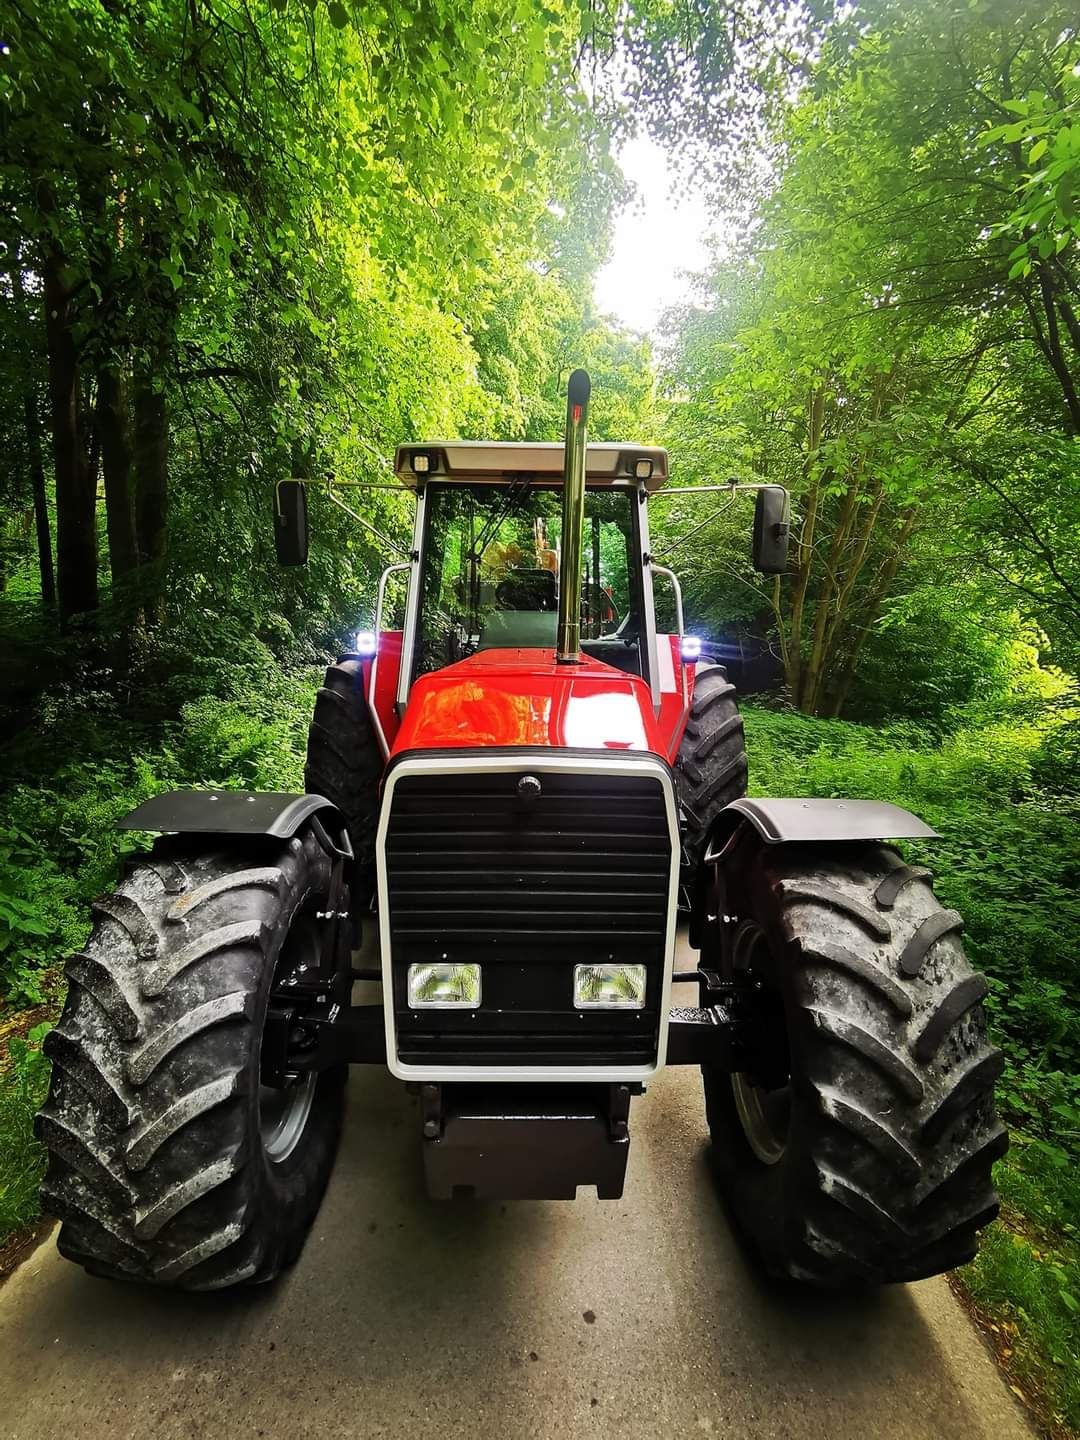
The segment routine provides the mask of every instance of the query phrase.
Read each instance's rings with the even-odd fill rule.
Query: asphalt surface
[[[430,1203],[423,1191],[415,1102],[385,1072],[355,1070],[344,1144],[322,1209],[299,1264],[274,1286],[232,1294],[184,1295],[96,1281],[57,1255],[54,1240],[44,1244],[0,1291],[0,1438],[74,1440],[84,1437],[273,1437],[556,1437],[811,1437],[815,1440],[1007,1440],[1032,1434],[965,1313],[940,1278],[854,1300],[778,1290],[747,1260],[713,1191],[705,1159],[706,1133],[697,1072],[669,1070],[631,1112],[632,1147],[625,1197],[619,1202]]]

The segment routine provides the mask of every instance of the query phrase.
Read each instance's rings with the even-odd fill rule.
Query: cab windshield
[[[504,486],[429,486],[415,674],[429,672],[486,648],[555,647],[561,570],[561,490],[526,484]],[[634,564],[634,493],[629,490],[586,490],[581,615],[582,650],[628,672],[641,674],[638,566]]]

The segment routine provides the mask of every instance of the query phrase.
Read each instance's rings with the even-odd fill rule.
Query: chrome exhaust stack
[[[568,385],[560,559],[559,600],[556,658],[559,663],[581,663],[580,635],[587,429],[587,416],[591,385],[588,373],[579,369],[571,374]]]

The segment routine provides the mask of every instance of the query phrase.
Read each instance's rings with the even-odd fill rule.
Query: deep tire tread
[[[675,766],[677,787],[684,818],[683,843],[686,882],[691,882],[704,851],[710,826],[718,810],[746,793],[748,770],[743,723],[735,700],[735,689],[720,666],[698,664],[690,712]]]
[[[998,1213],[991,1167],[1007,1150],[1008,1139],[994,1112],[993,1089],[1004,1059],[988,1042],[982,1004],[988,989],[985,979],[969,970],[960,941],[961,916],[937,903],[922,867],[908,866],[888,847],[752,847],[726,882],[737,889],[739,911],[764,928],[785,1010],[792,1057],[792,1127],[783,1159],[770,1168],[752,1157],[731,1102],[728,1076],[705,1070],[706,1092],[719,1169],[737,1214],[774,1273],[838,1288],[919,1279],[966,1262],[975,1253],[977,1232]]]
[[[85,948],[68,965],[72,983],[60,1022],[44,1042],[54,1066],[50,1094],[35,1127],[49,1154],[42,1206],[61,1220],[59,1250],[97,1275],[201,1289],[272,1278],[300,1249],[332,1166],[343,1093],[339,1071],[321,1076],[309,1122],[294,1157],[279,1170],[264,1155],[258,1120],[260,1032],[273,969],[296,914],[327,892],[331,864],[312,834],[284,842],[255,839],[231,848],[175,855],[185,841],[159,840],[157,852],[130,866],[117,892],[96,902],[97,923]]]
[[[376,737],[364,691],[363,666],[359,660],[345,658],[328,667],[323,684],[317,693],[312,722],[309,728],[304,780],[306,791],[328,798],[344,816],[356,861],[352,887],[354,905],[364,906],[374,890],[375,843],[379,810],[379,788],[384,762]]]

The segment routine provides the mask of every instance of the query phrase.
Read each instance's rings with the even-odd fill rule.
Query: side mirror
[[[777,575],[786,572],[789,535],[789,494],[782,486],[766,486],[757,492],[753,530],[752,561],[755,569],[764,574]]]
[[[274,536],[278,563],[284,566],[306,565],[308,558],[308,533],[306,487],[301,481],[287,480],[278,483],[275,488],[274,515]]]

